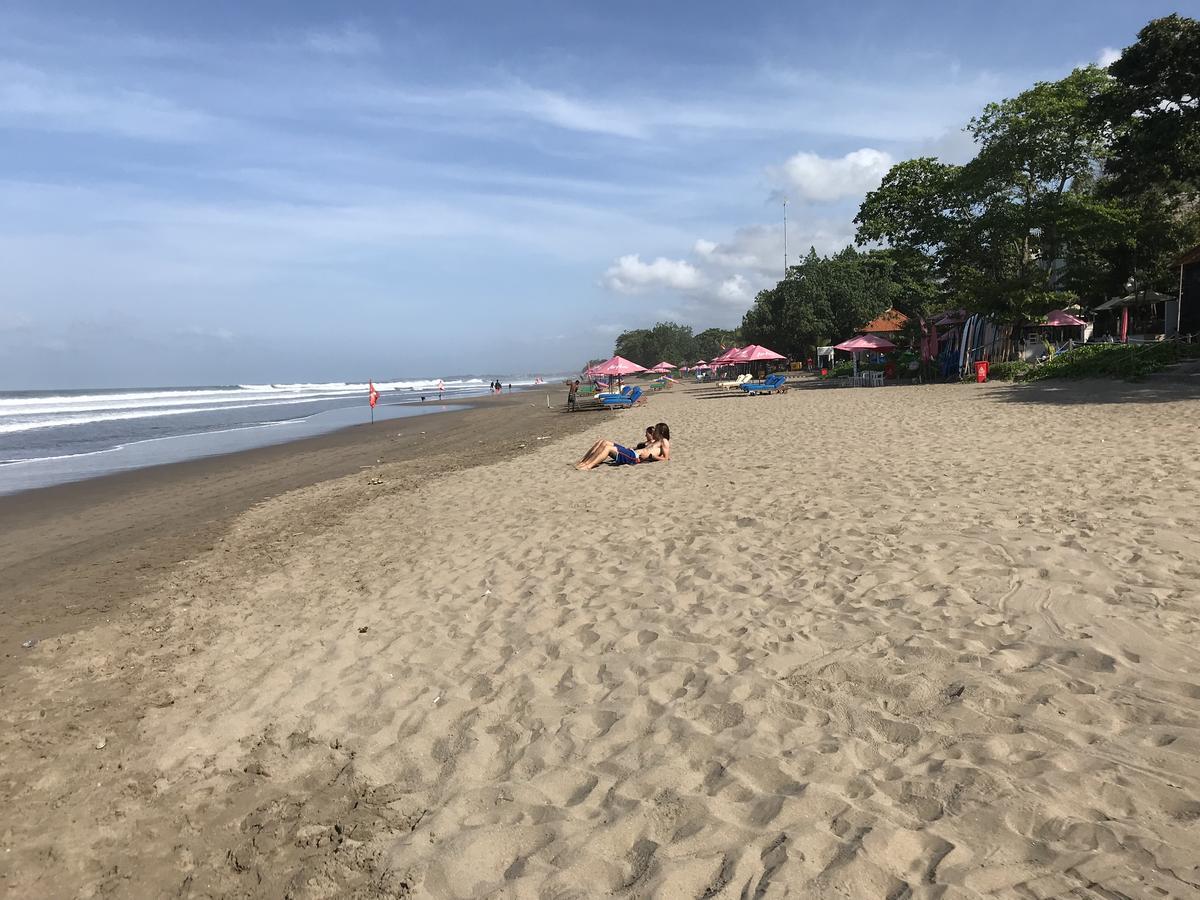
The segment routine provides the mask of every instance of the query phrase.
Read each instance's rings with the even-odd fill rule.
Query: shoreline
[[[445,401],[443,405],[460,408],[360,425],[285,443],[152,466],[0,496],[0,582],[9,587],[0,594],[0,632],[12,636],[0,654],[0,684],[22,663],[24,639],[44,640],[95,625],[147,590],[179,564],[211,548],[233,521],[252,507],[292,491],[389,464],[425,462],[421,470],[454,469],[485,463],[517,451],[521,439],[570,431],[560,396],[552,409],[531,401],[542,392],[516,391],[510,394]]]

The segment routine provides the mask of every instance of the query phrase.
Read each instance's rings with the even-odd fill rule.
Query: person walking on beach
[[[576,411],[577,395],[580,384],[580,380],[576,379],[570,383],[568,397],[568,411]]]

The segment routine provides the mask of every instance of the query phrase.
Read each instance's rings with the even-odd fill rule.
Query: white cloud
[[[842,198],[861,196],[877,187],[894,162],[893,158],[886,152],[871,148],[862,148],[839,158],[826,158],[810,152],[800,152],[788,159],[779,169],[778,176],[786,184],[789,195],[813,202],[831,202]]]
[[[744,308],[751,298],[750,285],[747,279],[739,273],[732,276],[722,281],[717,290],[717,297],[723,301]]]
[[[705,285],[705,278],[696,267],[684,260],[675,260],[659,257],[648,263],[642,261],[639,254],[621,256],[604,274],[604,283],[610,288],[622,293],[633,293],[652,288],[665,288],[684,291],[698,290]]]
[[[1096,60],[1096,65],[1106,68],[1119,59],[1122,55],[1122,51],[1111,47],[1104,47],[1100,52]]]
[[[722,244],[701,238],[695,242],[693,249],[695,255],[714,265],[727,268],[762,268],[765,264],[764,257],[768,255],[780,241],[778,237],[771,235],[771,228],[764,226],[755,226],[745,229],[740,229],[732,243]]]
[[[379,52],[380,44],[375,35],[351,23],[346,23],[333,29],[317,30],[309,32],[304,39],[305,46],[319,53],[340,56],[358,56]]]

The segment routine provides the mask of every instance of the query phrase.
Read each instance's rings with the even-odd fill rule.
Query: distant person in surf
[[[659,423],[653,427],[655,440],[643,449],[634,450],[607,440],[598,440],[575,466],[576,470],[584,471],[593,469],[608,461],[617,466],[641,464],[658,461],[668,461],[670,457],[669,428],[666,423]]]

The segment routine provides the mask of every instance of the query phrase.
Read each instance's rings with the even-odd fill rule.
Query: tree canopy
[[[679,365],[716,355],[739,339],[738,331],[711,328],[694,335],[691,327],[672,322],[660,322],[651,328],[627,330],[619,335],[615,344],[615,353],[639,364],[649,367],[663,360]]]

